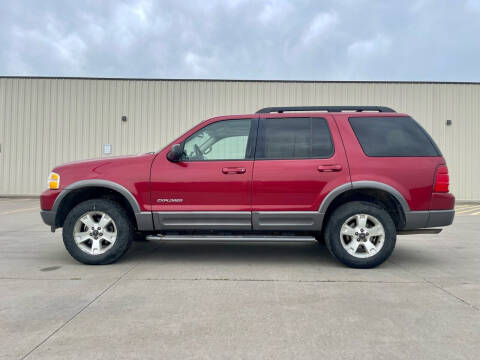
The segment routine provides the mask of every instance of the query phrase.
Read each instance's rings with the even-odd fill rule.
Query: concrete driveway
[[[57,359],[177,359],[181,358],[250,359],[268,358],[275,359],[480,359],[480,207],[463,207],[454,224],[439,235],[399,237],[393,257],[380,268],[368,270],[355,270],[344,267],[330,257],[325,247],[314,243],[224,244],[139,242],[117,264],[105,266],[84,266],[72,259],[64,249],[60,230],[53,234],[41,221],[38,210],[38,200],[0,199],[0,358]]]

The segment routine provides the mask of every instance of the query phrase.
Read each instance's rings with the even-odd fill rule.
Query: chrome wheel
[[[117,235],[117,228],[115,223],[109,215],[101,211],[91,211],[80,216],[74,225],[73,236],[75,243],[82,251],[92,255],[99,255],[104,253],[110,249],[116,241]]]
[[[341,227],[340,236],[341,243],[344,249],[351,255],[357,258],[367,258],[375,255],[382,249],[385,239],[385,231],[380,221],[374,216],[366,214],[357,214],[348,218]]]

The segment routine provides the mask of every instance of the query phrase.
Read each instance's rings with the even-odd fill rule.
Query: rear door
[[[318,230],[321,226],[322,214],[319,213],[319,208],[326,195],[337,186],[350,182],[348,165],[343,146],[334,118],[328,114],[320,116],[308,116],[293,114],[278,116],[272,114],[260,119],[257,143],[253,179],[252,204],[253,228],[259,230]]]

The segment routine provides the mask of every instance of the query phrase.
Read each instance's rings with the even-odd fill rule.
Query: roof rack
[[[255,113],[282,113],[288,111],[320,111],[333,112],[352,111],[361,112],[366,111],[389,112],[391,113],[396,111],[388,107],[378,106],[293,106],[289,107],[268,107],[260,109]]]

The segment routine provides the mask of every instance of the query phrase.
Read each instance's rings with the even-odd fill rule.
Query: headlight
[[[48,178],[48,185],[49,189],[54,190],[59,189],[60,185],[60,175],[54,172],[51,172]]]

